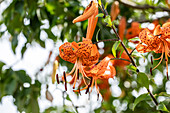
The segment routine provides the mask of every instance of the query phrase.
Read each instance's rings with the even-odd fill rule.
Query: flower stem
[[[155,104],[157,105],[155,106],[158,106],[158,102],[157,101],[149,89],[147,89],[147,90]],[[161,112],[159,113],[163,113],[163,111],[162,110],[158,110]]]
[[[129,57],[131,61],[132,65],[135,65],[133,66],[137,67],[136,64],[130,54],[122,41],[122,39],[121,41],[119,36],[114,27],[114,25],[111,26],[111,27],[115,34],[118,39],[118,41],[119,39],[121,44],[125,51]],[[101,2],[102,8],[99,4],[99,6],[102,11],[104,15],[105,18],[108,14],[107,10],[104,9],[104,6]]]

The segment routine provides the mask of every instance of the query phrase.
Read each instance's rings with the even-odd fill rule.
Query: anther
[[[97,102],[99,99],[99,93],[97,93]]]
[[[169,80],[168,71],[167,73],[167,80]]]
[[[150,71],[151,75],[153,75],[152,71],[152,67],[151,66]]]
[[[79,86],[78,91],[78,92],[81,96],[80,88]]]
[[[77,78],[79,81],[79,68],[77,71]]]
[[[86,90],[85,94],[87,94],[89,91],[89,86],[90,88],[89,84],[88,87]]]
[[[66,74],[64,70],[63,74],[65,83],[65,91],[67,91],[67,87]]]
[[[153,66],[153,57],[151,55],[151,63]]]
[[[59,83],[59,81],[58,74],[56,74],[56,78],[58,85]]]

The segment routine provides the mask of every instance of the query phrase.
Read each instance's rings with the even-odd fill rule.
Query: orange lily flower
[[[96,17],[98,13],[98,5],[97,0],[93,0],[95,1],[91,1],[89,5],[88,5],[84,11],[84,13],[73,20],[73,24],[74,23],[86,20],[88,19],[88,25],[86,37],[88,39],[92,39],[95,28],[98,20],[98,17]]]
[[[85,72],[87,76],[92,78],[89,84],[90,85],[85,85],[87,86],[79,90],[74,90],[74,92],[77,92],[87,89],[86,92],[86,94],[91,86],[91,91],[89,92],[92,92],[93,86],[95,82],[96,91],[97,89],[98,94],[101,94],[97,85],[97,81],[98,79],[103,80],[107,80],[105,79],[109,80],[107,79],[112,78],[116,75],[116,71],[115,69],[112,65],[111,61],[109,57],[105,57],[101,62],[96,65],[95,65],[90,69],[85,71]]]
[[[164,53],[165,53],[165,57],[167,73],[167,79],[169,79],[168,76],[168,58],[170,55],[170,48],[169,50],[170,46],[170,22],[166,22],[168,23],[163,24],[162,29],[159,24],[155,29],[153,35],[147,28],[140,32],[139,37],[142,42],[146,44],[145,45],[139,44],[137,45],[136,50],[139,52],[143,53],[153,51],[156,53],[162,53],[161,57],[160,57],[156,59],[153,60],[159,60],[160,58],[160,62],[152,69],[154,69],[162,62]]]
[[[93,64],[97,63],[99,58],[99,53],[97,48],[95,44],[92,44],[91,40],[89,39],[83,38],[83,41],[78,43],[74,42],[71,43],[67,42],[60,46],[59,49],[60,54],[59,54],[62,59],[64,60],[75,64],[73,68],[70,73],[67,73],[66,76],[74,74],[73,75],[73,77],[71,81],[70,82],[74,81],[73,88],[75,88],[75,86],[76,82],[79,77],[79,72],[81,73],[85,84],[86,84],[84,76],[88,78],[84,71],[83,66],[91,66]]]
[[[111,9],[110,16],[111,14],[111,21],[115,20],[120,11],[119,6],[119,2],[118,1],[114,1],[112,4]]]
[[[140,24],[137,22],[132,22],[131,25],[131,29],[130,27],[127,31],[126,38],[129,39],[133,38],[139,35],[139,34],[141,30],[139,26]]]

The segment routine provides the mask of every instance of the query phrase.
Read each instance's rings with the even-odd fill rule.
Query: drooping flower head
[[[109,80],[107,79],[112,78],[116,75],[116,71],[115,69],[112,65],[111,61],[109,57],[105,57],[103,60],[96,65],[95,65],[91,68],[89,70],[85,70],[86,75],[91,78],[91,79],[90,83],[83,88],[81,89],[80,90],[81,91],[86,89],[87,91],[85,92],[89,92],[88,91],[90,87],[91,89],[90,93],[92,91],[94,83],[96,88],[96,89],[99,95],[100,93],[99,89],[97,85],[97,81],[98,79],[103,80]],[[75,90],[73,91],[78,92],[79,90]]]
[[[162,62],[164,53],[165,53],[165,57],[167,73],[167,79],[168,77],[168,58],[170,55],[170,48],[169,50],[170,46],[170,22],[166,22],[168,23],[163,24],[162,29],[158,24],[153,33],[153,35],[147,28],[140,32],[139,37],[141,41],[142,42],[145,44],[138,44],[136,48],[137,51],[143,53],[153,51],[156,53],[162,53],[161,57],[160,57],[156,59],[153,60],[159,60],[160,58],[160,62],[152,69],[154,69]]]
[[[73,20],[73,23],[80,22],[88,19],[88,25],[86,37],[88,39],[92,39],[95,28],[98,20],[98,17],[96,17],[98,13],[98,5],[97,0],[93,0],[95,1],[91,1],[89,5],[88,5],[84,11],[84,13]]]
[[[83,41],[78,43],[74,42],[71,43],[67,42],[65,43],[59,47],[59,50],[60,54],[59,52],[60,57],[64,60],[75,64],[73,68],[70,73],[67,73],[66,76],[74,74],[73,75],[73,82],[74,80],[73,89],[75,86],[77,78],[79,78],[79,71],[82,74],[83,80],[85,75],[85,77],[87,77],[83,69],[83,66],[89,66],[98,62],[99,57],[99,53],[97,48],[95,44],[92,44],[91,40],[89,39],[83,38]],[[84,81],[85,83],[85,80]]]

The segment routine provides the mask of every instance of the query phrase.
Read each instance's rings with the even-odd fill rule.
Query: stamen
[[[168,57],[169,49],[167,44],[164,40],[165,50],[165,60],[166,58],[165,62],[166,60],[166,64],[167,76],[167,80],[169,80],[168,73]]]
[[[168,71],[167,72],[167,80],[169,80]]]
[[[151,75],[153,75],[152,71],[152,67],[151,66],[150,71]]]
[[[103,97],[98,88],[97,84],[97,80],[95,80],[95,86],[98,93],[99,94],[102,96],[102,99]]]
[[[77,71],[77,78],[79,81],[79,68]]]
[[[73,68],[72,68],[71,72],[66,75],[70,75],[74,72],[77,65],[77,59],[76,61]]]
[[[89,86],[91,86],[92,85],[93,77],[91,77],[91,80]]]
[[[59,81],[58,74],[56,74],[56,78],[58,85],[59,83]]]
[[[99,93],[97,93],[97,102],[99,99]]]
[[[151,55],[151,63],[153,66],[153,57]]]
[[[89,95],[88,100],[90,100],[90,92]]]
[[[93,89],[94,79],[93,77],[92,79],[91,82],[92,80],[91,85],[91,91],[90,91],[91,93]]]
[[[78,91],[78,92],[81,96],[80,88],[79,86]]]
[[[65,83],[65,89],[67,92],[67,87],[66,74],[64,70],[63,74]]]
[[[161,58],[161,59],[157,65],[151,70],[153,70],[158,66],[159,66],[163,59],[163,55],[165,51],[164,50],[164,46],[162,49],[162,54],[160,58]]]
[[[85,94],[87,94],[89,91],[89,84],[88,87],[86,90]]]

